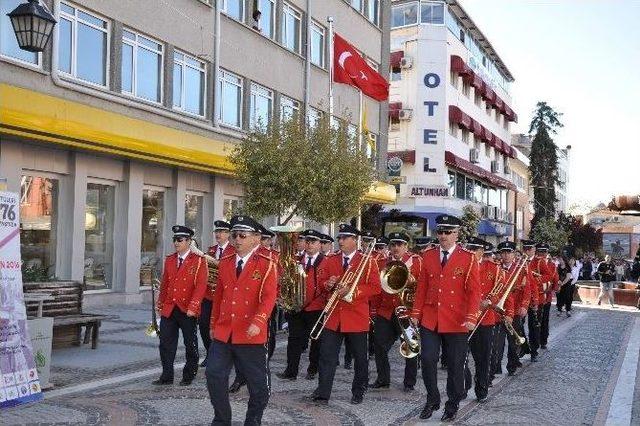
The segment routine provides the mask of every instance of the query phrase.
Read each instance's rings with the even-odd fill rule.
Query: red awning
[[[449,120],[458,125],[469,130],[472,130],[472,120],[470,116],[464,113],[461,109],[453,105],[449,105]]]
[[[494,104],[495,108],[499,110],[500,111],[502,111],[504,103],[503,103],[502,99],[498,96],[497,95]]]
[[[473,87],[481,92],[482,92],[483,88],[485,84],[480,75],[473,73],[473,77],[470,83],[472,87]]]
[[[445,151],[445,163],[453,168],[467,173],[484,181],[496,186],[512,190],[516,189],[515,185],[509,181],[505,179],[495,175],[479,166],[457,156],[449,151]]]
[[[472,120],[472,132],[477,136],[481,138],[482,138],[485,132],[485,129],[483,125],[479,122],[473,119]]]
[[[456,55],[452,55],[450,63],[451,71],[455,72],[462,76],[467,75],[474,74],[470,67],[466,64],[462,58]]]
[[[489,129],[485,128],[484,130],[484,134],[482,138],[483,140],[491,146],[493,146],[493,142],[494,136],[492,132]]]
[[[416,158],[416,151],[414,150],[408,150],[404,151],[389,151],[387,154],[387,158],[398,157],[402,159],[403,163],[414,164],[415,164]]]
[[[390,57],[390,67],[393,68],[400,68],[400,64],[401,60],[404,56],[404,51],[394,51],[396,52],[391,52]]]
[[[400,111],[402,108],[402,102],[396,102],[392,103],[389,103],[389,118],[396,120],[398,120]]]
[[[483,95],[484,98],[488,104],[493,105],[494,102],[496,97],[496,93],[488,86],[490,85],[485,85],[485,89]]]

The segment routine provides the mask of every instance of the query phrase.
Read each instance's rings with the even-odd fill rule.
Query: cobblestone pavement
[[[155,387],[149,384],[158,374],[157,342],[142,333],[148,322],[148,311],[140,306],[103,309],[120,316],[120,320],[104,323],[100,347],[94,351],[85,346],[54,352],[52,376],[56,389],[47,393],[44,401],[0,412],[0,425],[47,424],[133,425],[146,424],[196,425],[211,423],[213,412],[209,402],[202,369],[192,385],[187,388],[177,386]],[[543,352],[537,364],[530,364],[527,356],[523,359],[525,366],[515,377],[498,376],[487,404],[477,405],[472,390],[461,406],[457,422],[466,425],[489,424],[611,424],[610,404],[618,379],[629,338],[638,317],[634,311],[616,311],[578,308],[572,319],[552,315],[551,339],[548,350]],[[417,416],[425,400],[424,388],[420,376],[415,392],[405,393],[401,390],[404,362],[394,348],[392,359],[392,385],[390,390],[370,391],[361,406],[350,405],[352,372],[339,367],[331,401],[328,407],[311,406],[302,399],[316,387],[316,382],[301,378],[293,382],[284,382],[274,376],[285,367],[286,335],[280,335],[276,352],[271,362],[272,394],[264,418],[264,424],[333,425],[390,425],[419,423]],[[626,391],[631,393],[633,404],[623,408],[629,412],[629,424],[640,424],[640,379]],[[235,425],[243,421],[248,395],[246,388],[232,398]],[[439,371],[440,389],[444,396],[446,372]],[[375,380],[375,363],[370,360],[370,381]],[[440,410],[428,423],[436,423],[442,414]],[[300,371],[307,371],[305,362]]]

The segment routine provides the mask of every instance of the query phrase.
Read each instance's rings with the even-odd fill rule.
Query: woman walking
[[[575,259],[571,258],[567,261],[563,258],[561,258],[558,268],[558,272],[560,279],[560,290],[557,299],[557,315],[560,316],[561,312],[565,309],[567,318],[571,316],[572,303],[575,285],[580,273],[580,268],[577,264]]]

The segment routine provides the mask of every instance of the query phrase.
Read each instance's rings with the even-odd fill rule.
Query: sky
[[[576,203],[594,205],[601,201],[608,202],[615,194],[640,194],[640,80],[640,0],[458,0],[488,39],[516,80],[511,86],[514,108],[520,119],[512,129],[512,133],[527,133],[536,102],[545,101],[557,111],[563,113],[561,120],[565,126],[554,137],[556,146],[563,148],[571,144],[568,194],[569,205]]]

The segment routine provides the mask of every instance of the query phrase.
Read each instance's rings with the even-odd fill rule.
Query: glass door
[[[115,208],[115,186],[106,184],[88,183],[87,187],[85,219],[85,255],[84,274],[87,290],[106,289],[112,288],[113,268],[113,240]]]
[[[148,286],[152,284],[154,278],[160,278],[162,273],[164,215],[164,192],[159,190],[151,189],[143,189],[143,207],[141,233],[142,231],[140,280],[140,284],[144,286]]]

